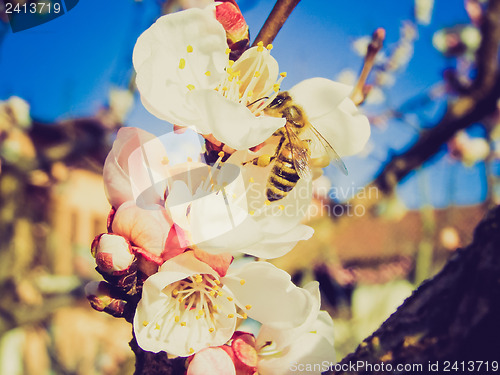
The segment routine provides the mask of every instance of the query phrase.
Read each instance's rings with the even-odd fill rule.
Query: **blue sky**
[[[109,89],[114,86],[126,87],[132,70],[131,56],[135,40],[159,15],[158,3],[154,0],[135,1],[131,0],[80,0],[79,4],[65,15],[38,27],[13,34],[9,29],[0,48],[0,100],[15,94],[24,98],[32,104],[32,116],[41,121],[51,122],[63,118],[91,115],[107,102]],[[384,27],[387,33],[386,47],[398,41],[401,21],[412,18],[414,1],[384,0],[380,1],[362,0],[355,2],[316,0],[302,0],[292,14],[274,42],[273,56],[278,60],[281,70],[289,73],[282,86],[286,89],[306,78],[318,76],[334,79],[341,70],[348,68],[358,71],[362,61],[351,48],[352,42],[358,37],[369,34],[377,27]],[[428,167],[402,184],[400,193],[409,208],[416,208],[424,202],[440,207],[450,204],[473,204],[485,198],[484,165],[468,168],[452,160],[443,152],[428,163]],[[408,99],[425,91],[441,79],[441,71],[449,64],[432,46],[431,40],[434,32],[442,27],[467,22],[462,0],[436,1],[432,22],[429,26],[419,27],[419,38],[415,44],[415,54],[405,71],[397,75],[396,84],[386,93],[390,104],[396,106]],[[418,133],[406,124],[392,120],[384,129],[373,128],[373,152],[365,158],[349,158],[346,162],[350,172],[347,178],[330,167],[327,172],[337,186],[362,186],[369,181],[390,154],[403,151]],[[243,0],[240,4],[254,38],[270,11],[274,2]],[[161,134],[169,126],[147,113],[137,101],[127,121],[129,126],[139,126]],[[421,197],[422,180],[433,187],[429,202]],[[438,105],[430,120],[435,120],[441,113]]]

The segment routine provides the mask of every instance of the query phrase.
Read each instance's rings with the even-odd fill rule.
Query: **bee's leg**
[[[243,163],[241,164],[244,165],[249,163],[253,163],[251,164],[261,167],[266,167],[277,157],[275,156],[271,156],[267,154],[265,154],[250,160]]]

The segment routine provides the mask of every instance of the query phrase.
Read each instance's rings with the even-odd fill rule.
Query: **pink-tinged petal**
[[[195,248],[194,251],[196,258],[202,261],[210,266],[214,270],[218,273],[220,277],[224,277],[226,274],[228,269],[234,258],[231,254],[222,254],[214,255],[206,252],[198,248]]]
[[[233,339],[231,346],[236,357],[246,366],[255,368],[257,366],[258,358],[257,352],[255,348],[256,341],[253,335],[249,334],[243,334]]]
[[[215,271],[206,263],[198,259],[195,255],[193,251],[188,251],[173,258],[166,262],[161,266],[160,271],[169,273],[182,274],[183,276],[176,280],[178,280],[197,274],[209,274],[218,277]]]
[[[216,347],[214,348],[207,348],[202,350],[195,355],[189,365],[187,371],[187,375],[236,375],[235,367],[230,357],[225,350]]]
[[[106,159],[103,171],[103,176],[106,194],[112,206],[117,208],[126,201],[137,200],[145,206],[149,204],[159,203],[163,198],[166,183],[163,171],[165,167],[161,163],[166,154],[164,148],[155,136],[143,130],[135,128],[121,128],[111,150]]]
[[[340,83],[334,82],[324,78],[313,78],[301,82],[292,88],[290,92],[295,101],[301,105],[306,113],[311,123],[318,131],[332,146],[340,156],[347,156],[352,155],[361,151],[367,142],[370,135],[370,126],[367,118],[358,111],[352,100],[348,98],[352,87]]]
[[[126,202],[120,206],[116,212],[112,225],[113,232],[124,237],[138,247],[142,248],[146,252],[161,258],[164,256],[168,258],[165,253],[165,246],[172,223],[165,210],[161,205],[154,209],[144,209],[139,207],[133,202]]]
[[[186,243],[184,231],[175,224],[171,226],[167,239],[165,243],[165,247],[164,251],[162,255],[163,260],[165,261],[174,257],[182,253],[187,249],[182,244]]]
[[[216,139],[232,148],[239,150],[247,149],[255,146],[261,143],[267,139],[279,128],[285,125],[285,119],[265,116],[256,117],[248,108],[243,105],[228,100],[214,90],[193,90],[188,95],[188,100],[191,104],[199,113],[199,118],[200,122],[194,124],[197,129],[205,129],[200,132],[206,134],[211,133]]]
[[[290,275],[284,271],[266,262],[252,262],[229,274],[223,278],[223,282],[233,293],[238,304],[244,308],[249,317],[269,326],[279,329],[293,329],[299,327],[310,317],[311,313],[319,310],[318,301],[312,296],[310,291],[295,286],[291,281]]]

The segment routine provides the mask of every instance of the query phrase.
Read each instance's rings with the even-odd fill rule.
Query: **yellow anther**
[[[252,305],[248,304],[244,307],[248,310],[250,310],[252,307]]]
[[[273,45],[272,44],[268,44],[266,47],[266,49],[271,50],[273,49]]]
[[[264,50],[263,43],[262,41],[261,41],[257,43],[257,51],[262,52]]]
[[[246,281],[243,279],[241,279],[240,282],[241,285],[244,285]]]
[[[181,58],[179,62],[179,69],[184,69],[186,64],[186,62],[184,58]]]
[[[209,332],[212,333],[214,332],[214,328],[210,327],[212,328],[209,328]]]
[[[228,314],[228,318],[232,319],[233,317],[234,319],[234,314]]]
[[[185,322],[181,322],[180,325],[184,327],[185,326],[188,324]]]
[[[266,200],[265,203],[266,206],[268,206],[272,203],[268,200]]]
[[[280,205],[279,208],[280,210],[284,210],[285,206],[284,208],[284,205]]]
[[[254,75],[257,79],[261,74],[259,71],[256,71]]]
[[[314,331],[310,331],[310,333],[317,334],[317,332],[315,329]]]
[[[180,317],[179,316],[175,316],[174,320],[177,324],[180,320]]]
[[[215,279],[214,282],[216,285],[220,285],[221,283],[219,280]],[[219,152],[219,156],[222,157],[220,154]],[[223,153],[222,150],[221,152]]]
[[[228,77],[228,81],[231,82],[234,80],[234,75],[233,74]]]
[[[241,79],[240,81],[239,79],[236,83],[237,85],[241,85],[242,83]],[[241,98],[241,93],[240,96]]]
[[[247,95],[248,97],[252,97],[254,93],[253,92],[252,90],[249,90]]]
[[[160,325],[157,323],[156,322],[155,328],[156,330],[160,330]]]
[[[147,327],[146,326],[150,323],[148,321],[144,321],[142,322],[143,326]]]
[[[221,150],[218,154],[218,156],[222,158],[223,156],[224,158],[225,153],[222,151]]]
[[[264,45],[263,41],[259,41],[257,44],[257,46],[263,46]]]
[[[204,310],[199,310],[198,313],[200,315],[204,315]]]
[[[250,177],[249,180],[250,183],[253,183],[254,182],[254,178],[252,177]]]
[[[195,89],[195,86],[191,84],[188,84],[186,87],[191,91]]]
[[[233,69],[230,67],[229,66],[226,70],[226,71],[228,74],[232,74],[233,73]]]
[[[166,156],[162,158],[161,163],[165,165],[169,163],[169,160]]]
[[[229,60],[228,64],[230,67],[233,66],[234,62],[233,60]]]
[[[248,315],[246,313],[242,313],[241,316],[242,319],[247,319],[248,317]]]
[[[205,74],[207,76],[211,76],[211,72],[210,71],[206,71]]]
[[[213,305],[213,309],[216,313],[219,308],[218,305],[213,304],[215,305]]]
[[[213,290],[212,290],[208,293],[212,296],[215,296],[216,292]]]
[[[222,89],[222,91],[227,91],[228,89],[227,85],[226,87],[225,85]]]
[[[253,211],[249,211],[249,213],[252,217],[255,213],[255,211],[251,210]]]
[[[223,292],[222,291],[218,291],[217,294],[217,296],[222,296],[223,294]]]
[[[178,294],[178,291],[177,290],[173,290],[172,293],[172,294],[175,298]]]
[[[187,157],[187,161],[190,162],[194,161],[193,160],[191,157]]]
[[[278,84],[274,84],[273,87],[274,92],[278,92],[280,89],[280,85]]]
[[[282,72],[281,71],[280,76],[284,78],[285,76],[286,78],[287,74],[286,72]]]
[[[194,349],[192,348],[190,348],[189,351],[190,354],[193,354],[194,353]]]
[[[230,48],[226,48],[225,52],[226,54],[230,54],[231,50]]]
[[[198,320],[202,317],[198,315],[197,315],[196,318],[196,320]]]
[[[228,301],[233,301],[233,298],[229,296],[227,297]]]
[[[183,298],[181,297],[179,297],[178,300],[178,302],[183,302]]]
[[[193,47],[190,45],[188,45],[187,48],[186,47],[188,53],[192,53],[193,51]]]

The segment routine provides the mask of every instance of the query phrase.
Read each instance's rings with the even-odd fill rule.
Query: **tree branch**
[[[274,7],[254,41],[253,46],[256,46],[258,42],[262,41],[266,45],[272,43],[276,36],[291,13],[300,0],[277,0],[277,1]]]
[[[409,173],[438,152],[442,145],[449,141],[456,132],[465,128],[491,114],[497,109],[497,101],[500,96],[500,77],[498,73],[498,58],[500,39],[500,0],[490,0],[481,25],[482,41],[477,53],[477,74],[469,90],[448,105],[447,111],[439,123],[431,129],[422,132],[419,139],[406,153],[394,157],[382,170],[374,183],[378,187],[385,193],[391,192],[396,185],[400,181]]]
[[[494,344],[500,335],[500,246],[500,205],[489,213],[476,229],[473,242],[466,249],[459,249],[440,273],[420,286],[379,329],[361,343],[354,353],[350,354],[341,361],[340,365],[347,365],[361,361],[374,365],[383,363],[392,365],[393,371],[377,371],[376,374],[393,374],[397,364],[423,364],[423,373],[429,372],[428,364],[438,361],[442,367],[444,361],[499,360],[498,345]],[[338,374],[348,374],[352,373],[365,374],[376,373],[365,369],[353,372],[345,371],[332,372]]]

